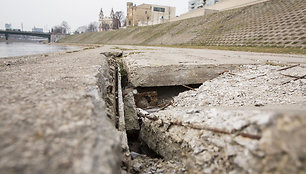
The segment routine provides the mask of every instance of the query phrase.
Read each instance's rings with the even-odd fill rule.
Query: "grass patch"
[[[306,55],[306,49],[294,48],[286,48],[268,47],[248,47],[230,46],[206,46],[188,45],[156,45],[154,46],[166,47],[183,48],[202,49],[209,49],[220,50],[239,51],[253,52],[270,53],[289,54],[301,54]]]
[[[139,49],[131,49],[118,47],[117,46],[115,47],[110,48],[113,49],[117,49],[123,51],[134,51]]]
[[[279,66],[284,67],[287,65],[285,64],[281,64],[273,62],[268,61],[267,60],[266,65],[275,66]]]
[[[85,47],[87,48],[83,48],[83,50],[95,49],[95,47]]]
[[[127,76],[127,71],[125,70],[122,62],[119,63],[120,69],[120,73],[122,77]]]
[[[132,52],[128,53],[128,55],[131,55],[145,53],[143,52]]]

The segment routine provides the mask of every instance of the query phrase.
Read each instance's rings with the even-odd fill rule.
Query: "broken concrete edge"
[[[99,75],[97,76],[98,80],[97,84],[99,88],[100,93],[102,94],[102,98],[103,98],[106,104],[106,109],[107,115],[110,119],[115,128],[116,127],[117,121],[116,113],[117,108],[116,99],[116,87],[117,89],[116,80],[117,80],[116,73],[116,66],[114,62],[109,59],[105,58],[105,67],[101,67],[99,70]]]
[[[120,72],[120,67],[118,66],[117,70],[117,77],[118,81],[117,85],[118,85],[117,89],[119,90],[117,91],[118,105],[119,117],[118,122],[119,120],[118,125],[118,130],[121,131],[126,131],[125,127],[126,125],[125,126],[124,111],[124,105],[122,93],[121,80],[121,74],[119,73],[118,72]]]
[[[208,80],[214,79],[218,76],[223,72],[233,70],[237,68],[243,64],[225,64],[219,65],[215,64],[191,65],[173,65],[151,66],[143,66],[135,65],[134,62],[128,59],[124,58],[123,61],[123,65],[128,75],[129,82],[135,87],[148,87],[169,86],[173,86],[193,84],[201,84]]]
[[[96,75],[96,87],[88,87],[87,94],[92,100],[94,106],[93,110],[93,114],[95,118],[94,124],[97,131],[108,136],[106,137],[101,136],[97,139],[92,151],[87,153],[92,153],[91,156],[95,159],[88,159],[88,158],[80,160],[80,164],[76,165],[83,166],[80,170],[74,172],[77,173],[92,173],[96,174],[101,173],[121,173],[121,168],[120,168],[122,160],[121,157],[121,144],[120,135],[112,123],[111,118],[107,117],[106,110],[105,92],[108,85],[107,81],[103,80],[108,77],[108,70],[105,69],[106,66],[101,66],[98,71]],[[107,137],[107,141],[105,140]]]
[[[138,116],[137,115],[135,101],[134,96],[133,89],[129,88],[124,90],[124,95],[123,99],[124,103],[124,110],[125,116],[126,130],[127,134],[132,137],[137,136],[139,131],[140,131],[139,120]]]
[[[120,66],[117,66],[117,82],[118,87],[117,87],[118,109],[119,118],[118,121],[118,129],[120,132],[121,136],[122,150],[123,154],[122,155],[122,164],[128,168],[125,170],[129,171],[130,164],[131,158],[130,152],[128,144],[128,140],[127,136],[125,118],[124,107],[123,96],[122,92],[121,79]]]
[[[119,52],[112,51],[114,52],[101,52],[100,54],[104,55],[105,57],[112,58],[119,58],[123,56],[123,51]]]
[[[97,84],[101,98],[106,102],[107,119],[112,123],[112,128],[118,132],[111,135],[118,138],[120,143],[116,145],[117,149],[116,151],[116,155],[118,159],[116,160],[118,165],[114,168],[118,171],[109,173],[120,173],[122,165],[129,167],[130,157],[130,153],[129,149],[128,142],[125,125],[124,108],[123,98],[122,94],[121,79],[120,69],[116,61],[112,58],[106,58],[105,62],[106,66],[99,68],[99,72],[96,76],[97,80]],[[118,148],[117,146],[121,146]],[[117,125],[117,130],[116,128]]]
[[[188,167],[188,172],[223,173],[262,173],[266,172],[277,173],[298,173],[305,170],[305,158],[306,154],[305,150],[306,128],[306,117],[304,113],[295,111],[289,112],[289,110],[283,111],[281,109],[277,111],[267,109],[263,110],[256,108],[249,109],[237,108],[226,108],[228,109],[206,107],[208,108],[196,108],[194,112],[189,111],[188,108],[174,108],[153,114],[149,114],[138,109],[143,118],[142,130],[140,135],[142,140],[152,149],[166,159],[178,160]],[[202,114],[203,120],[196,124],[198,117]],[[219,120],[215,125],[209,125],[210,122],[215,122]],[[227,115],[224,120],[223,114]],[[235,115],[234,120],[231,115]]]

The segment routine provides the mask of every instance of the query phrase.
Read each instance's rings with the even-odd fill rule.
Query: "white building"
[[[213,5],[218,2],[223,0],[205,0],[205,6],[209,6]]]
[[[204,0],[189,0],[188,5],[188,10],[191,11],[199,8],[203,8],[204,4]]]
[[[175,7],[159,5],[151,4],[142,4],[137,6],[131,2],[127,2],[127,11],[126,26],[144,26],[160,24],[168,22],[176,16],[176,9]]]
[[[114,13],[113,9],[112,9],[109,17],[105,16],[104,15],[102,8],[101,8],[99,16],[99,25],[98,30],[99,32],[111,30],[118,30],[120,27],[120,21],[115,17],[115,13]]]
[[[43,32],[43,28],[38,28],[34,27],[33,29],[32,27],[32,32],[41,32],[42,33]]]
[[[217,2],[222,1],[220,0],[189,0],[188,5],[188,10],[191,11],[196,9],[203,8],[205,6],[209,6],[213,5]]]
[[[11,30],[12,29],[12,25],[10,24],[5,24],[5,29],[7,30]]]

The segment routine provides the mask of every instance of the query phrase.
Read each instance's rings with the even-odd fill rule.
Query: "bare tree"
[[[121,22],[121,27],[125,27],[126,25],[126,18],[124,16],[124,18]]]
[[[109,24],[103,23],[102,26],[102,30],[105,31],[109,30],[110,28]]]
[[[52,29],[52,33],[57,34],[65,34],[66,32],[65,28],[64,28],[61,26],[54,26]]]
[[[79,33],[83,33],[87,32],[88,26],[87,25],[83,25],[83,26],[78,27],[76,31],[74,32]]]
[[[68,34],[70,32],[70,28],[67,22],[65,21],[64,20],[61,24],[61,25],[54,26],[52,30],[52,33],[57,34]]]
[[[97,32],[98,30],[98,23],[96,22],[91,22],[88,26],[88,27],[87,31],[90,32]]]
[[[70,27],[66,21],[63,21],[61,24],[61,26],[65,29],[65,33],[70,33]]]
[[[125,19],[124,12],[122,11],[117,11],[118,12],[115,12],[114,16],[116,17],[114,18],[118,20],[117,24],[119,29],[124,23]]]

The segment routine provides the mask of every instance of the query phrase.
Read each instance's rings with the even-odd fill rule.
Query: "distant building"
[[[196,9],[203,8],[205,6],[209,6],[213,5],[217,2],[222,1],[220,0],[189,0],[188,5],[188,10],[191,11]]]
[[[12,25],[10,24],[5,24],[5,29],[8,30],[12,30]]]
[[[189,0],[188,5],[188,10],[191,11],[195,9],[202,8],[204,7],[205,0]]]
[[[128,2],[127,5],[127,13],[126,26],[143,26],[159,24],[167,22],[171,21],[169,20],[176,17],[176,8],[174,7],[157,5],[147,4],[142,4],[137,6],[130,2]]]
[[[120,23],[119,19],[116,18],[114,13],[113,9],[112,9],[109,17],[104,16],[102,8],[101,8],[99,16],[99,25],[98,30],[99,32],[104,31],[111,30],[115,30],[119,29],[120,25]]]
[[[32,32],[43,32],[43,28],[38,28],[34,27],[33,29],[32,27]]]
[[[223,1],[221,0],[206,0],[204,6],[210,6],[215,4],[220,1]]]

